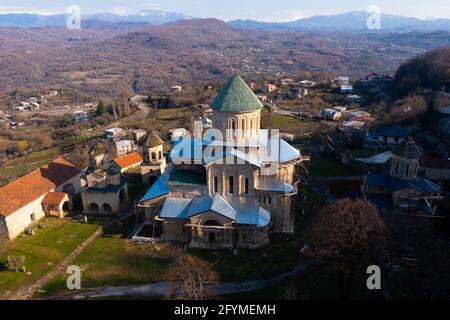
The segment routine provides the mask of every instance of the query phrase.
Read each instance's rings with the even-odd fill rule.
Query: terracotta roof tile
[[[115,159],[113,160],[119,167],[123,169],[133,165],[139,164],[143,162],[143,160],[142,156],[137,153],[132,153]]]
[[[59,192],[48,192],[42,201],[42,204],[57,205],[58,205],[64,200],[67,195],[67,193]]]
[[[61,157],[57,158],[57,159],[41,168],[34,170],[26,175],[0,188],[0,215],[6,217],[33,201],[52,190],[63,183],[79,174],[80,170],[65,160]]]

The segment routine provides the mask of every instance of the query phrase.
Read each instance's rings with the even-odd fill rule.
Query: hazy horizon
[[[426,2],[414,0],[400,0],[393,3],[387,0],[374,1],[370,0],[352,0],[337,3],[325,0],[317,0],[313,3],[297,0],[280,0],[276,2],[268,1],[248,0],[244,1],[230,0],[226,2],[213,0],[167,0],[163,2],[130,0],[131,1],[103,0],[92,1],[86,0],[68,0],[52,1],[44,0],[38,5],[33,0],[3,0],[0,6],[0,14],[15,13],[33,13],[42,15],[63,14],[69,5],[78,5],[81,9],[81,13],[85,15],[99,13],[114,13],[120,15],[130,15],[137,14],[142,10],[157,10],[180,13],[197,18],[215,18],[226,21],[238,19],[249,19],[263,21],[291,21],[318,15],[333,15],[357,11],[365,11],[370,5],[378,5],[381,9],[382,13],[422,19],[429,19],[450,18],[450,6],[447,0],[435,0]]]

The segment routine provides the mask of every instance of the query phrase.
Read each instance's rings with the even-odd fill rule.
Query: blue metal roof
[[[258,206],[252,210],[245,212],[239,212],[237,218],[236,223],[241,224],[253,225],[257,225],[259,227],[264,227],[268,225],[269,225],[271,219],[270,214],[268,211],[263,208]]]
[[[203,196],[199,197],[196,197],[192,200],[190,208],[189,207],[188,218],[202,213],[208,211],[213,211],[226,217],[232,220],[236,220],[237,211],[220,195],[216,194],[214,198],[208,195]]]
[[[406,127],[384,127],[382,128],[378,128],[375,133],[379,136],[393,137],[396,138],[407,138],[410,132],[410,129]]]
[[[192,199],[188,198],[169,198],[165,200],[163,207],[161,210],[160,217],[165,218],[170,218],[183,219],[187,217],[190,204]]]
[[[440,189],[438,185],[420,176],[413,180],[404,180],[394,177],[390,176],[386,171],[382,173],[370,173],[366,175],[366,181],[369,186],[378,187],[389,188],[390,192],[394,191],[409,187],[411,187],[423,193],[427,193],[431,194],[436,192]]]
[[[169,194],[170,190],[168,185],[169,177],[170,179],[170,174],[173,170],[172,166],[169,166],[166,170],[159,178],[149,189],[145,194],[139,201],[139,203],[141,203],[164,195]]]

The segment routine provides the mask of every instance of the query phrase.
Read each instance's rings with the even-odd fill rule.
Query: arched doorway
[[[119,197],[121,205],[122,204],[123,204],[127,201],[127,197],[126,194],[125,189],[122,189],[120,192]]]
[[[212,232],[209,232],[208,240],[210,243],[214,243],[215,241],[215,233],[211,231]]]
[[[89,206],[89,211],[92,212],[98,212],[99,210],[99,206],[95,203],[91,203]]]
[[[64,213],[68,213],[70,208],[69,205],[70,204],[66,201],[65,203],[64,201],[64,205],[63,203],[62,209]]]
[[[112,211],[112,209],[110,205],[106,203],[104,203],[103,206],[103,211],[106,213],[111,213]]]

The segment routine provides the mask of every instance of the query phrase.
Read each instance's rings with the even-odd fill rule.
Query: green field
[[[173,255],[177,252],[175,248],[169,245],[162,244],[158,244],[157,249],[149,244],[139,244],[130,242],[127,238],[133,229],[135,220],[131,219],[127,222],[122,222],[106,229],[104,235],[94,240],[71,264],[78,265],[82,271],[81,287],[85,288],[89,288],[107,285],[113,285],[140,284],[156,282],[165,280],[165,272],[173,259]],[[42,292],[37,296],[52,295],[62,292],[66,289],[66,275],[60,274],[47,284],[43,289],[46,292]]]
[[[80,266],[82,273],[81,288],[91,288],[108,285],[114,286],[125,285],[137,285],[169,280],[167,274],[172,262],[183,247],[179,245],[164,243],[158,243],[156,247],[150,244],[131,243],[127,238],[134,226],[134,219],[109,227],[103,236],[96,239],[74,260],[73,264]],[[265,248],[257,250],[238,249],[236,255],[230,250],[223,249],[217,250],[188,250],[189,253],[202,258],[212,263],[219,274],[221,281],[240,281],[266,278],[292,269],[305,258],[300,258],[299,251],[301,244],[299,237],[295,235],[275,235],[272,240],[271,244]],[[60,274],[47,284],[36,297],[53,296],[65,292],[66,288],[66,275]]]
[[[6,161],[0,169],[0,186],[16,178],[25,174],[34,169],[39,168],[52,161],[60,152],[60,148],[56,147],[54,148],[48,149],[31,153],[27,155],[19,157]]]
[[[30,285],[39,279],[47,273],[59,262],[95,231],[98,227],[98,225],[80,223],[53,218],[43,220],[45,228],[37,230],[36,235],[24,235],[12,241],[0,240],[0,265],[4,264],[7,260],[7,255],[24,256],[26,259],[25,263],[26,271],[33,273],[30,275],[21,272],[14,272],[0,269],[0,298],[7,297],[16,290],[26,285]]]

